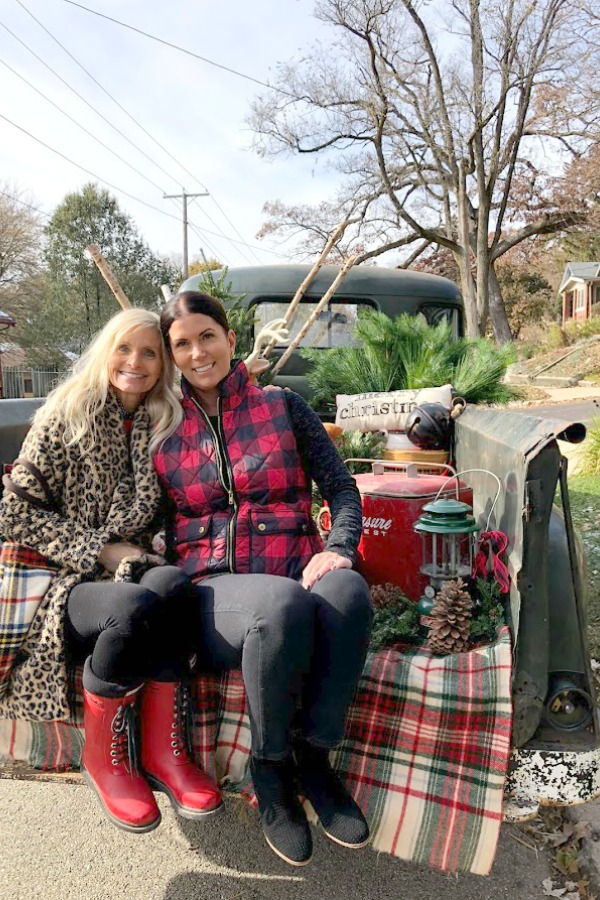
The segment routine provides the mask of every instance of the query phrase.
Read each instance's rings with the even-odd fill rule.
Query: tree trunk
[[[467,337],[479,337],[481,333],[481,325],[478,311],[477,292],[471,268],[470,259],[471,233],[469,221],[469,204],[464,161],[460,160],[458,168],[457,193],[457,228],[461,250],[454,255],[459,267],[465,314]]]
[[[489,307],[490,317],[496,342],[501,345],[509,342],[513,339],[504,304],[501,293],[501,289],[493,266],[491,266],[489,272]]]

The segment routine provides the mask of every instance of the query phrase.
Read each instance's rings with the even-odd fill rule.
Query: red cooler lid
[[[369,473],[354,476],[361,495],[415,498],[423,498],[437,495],[444,484],[444,492],[456,492],[456,479],[448,476],[426,474],[410,477],[403,473],[395,473],[386,471],[380,475]],[[459,489],[467,486],[459,480]]]

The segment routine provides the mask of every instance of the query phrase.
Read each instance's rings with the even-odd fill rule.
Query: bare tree
[[[0,294],[13,293],[17,286],[38,273],[41,265],[41,241],[42,229],[39,215],[32,206],[25,202],[20,191],[11,185],[0,185]]]
[[[254,101],[250,118],[258,151],[269,156],[280,152],[322,154],[343,176],[338,197],[330,204],[338,220],[341,211],[352,220],[366,248],[359,261],[396,249],[408,265],[432,244],[451,251],[460,275],[469,335],[482,334],[489,317],[498,342],[510,341],[510,331],[494,263],[514,246],[534,236],[562,232],[586,222],[590,205],[587,197],[566,195],[558,189],[565,167],[600,145],[600,77],[597,64],[600,24],[589,0],[457,0],[432,3],[427,0],[319,0],[315,15],[334,30],[327,45],[318,44],[299,62],[280,63],[274,88]],[[295,219],[279,204],[266,228],[286,230]],[[323,203],[315,213],[301,211],[304,228],[323,228]]]

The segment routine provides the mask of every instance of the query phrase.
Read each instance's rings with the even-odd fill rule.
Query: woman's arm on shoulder
[[[84,528],[74,519],[65,517],[61,511],[63,490],[72,463],[62,439],[62,428],[58,423],[53,422],[43,425],[33,425],[26,437],[19,455],[34,465],[46,483],[55,505],[55,509],[44,508],[47,504],[46,492],[37,477],[24,465],[16,464],[10,474],[10,481],[26,495],[33,497],[33,503],[6,487],[0,505],[0,533],[5,539],[26,544],[60,565],[84,574],[89,574],[94,570],[101,552],[109,537],[107,532]]]
[[[326,549],[338,553],[354,562],[362,530],[362,504],[355,480],[350,474],[317,414],[300,395],[292,391],[286,391],[286,398],[294,433],[303,467],[310,478],[314,480],[331,510],[332,528],[326,543]]]

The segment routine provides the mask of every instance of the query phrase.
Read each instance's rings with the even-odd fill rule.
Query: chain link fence
[[[30,369],[15,367],[2,367],[3,398],[10,399],[32,397],[45,397],[55,385],[64,373],[40,369]]]

